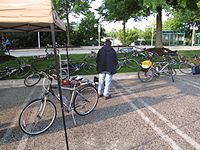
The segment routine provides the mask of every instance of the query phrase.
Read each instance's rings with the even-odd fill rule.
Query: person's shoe
[[[107,96],[105,96],[105,100],[107,100],[111,98],[111,95]]]
[[[98,94],[99,97],[103,97],[103,94]]]

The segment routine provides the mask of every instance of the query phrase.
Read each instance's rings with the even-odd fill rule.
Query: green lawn
[[[37,70],[45,70],[49,68],[51,66],[55,66],[55,57],[52,57],[46,60],[36,60],[34,61],[32,57],[19,57],[14,60],[11,60],[6,62],[2,64],[0,64],[0,69],[2,69],[4,67],[15,67],[18,65],[18,61],[16,60],[23,60],[25,63],[30,64]],[[85,58],[87,54],[72,54],[68,56],[72,61],[76,63],[77,62],[81,62],[85,61],[84,58]],[[200,56],[200,50],[192,50],[194,51],[189,50],[186,50],[182,51],[178,51],[178,54],[184,56],[192,57],[192,56],[196,55]],[[118,73],[125,72],[130,72],[137,71],[127,67],[124,67],[118,71]],[[95,74],[97,73],[94,69],[94,71],[87,73],[86,73],[83,71],[79,71],[75,74],[83,75],[88,74]],[[89,59],[86,61],[88,61],[95,64],[95,60],[93,57],[93,59]],[[143,60],[139,57],[135,58],[138,62],[141,62]],[[9,79],[18,78],[15,76],[11,76],[11,77],[6,78]],[[118,58],[122,58],[123,56],[123,54],[118,54]],[[66,58],[66,55],[61,55],[62,59]],[[156,60],[160,60],[162,58],[156,58]],[[177,64],[176,67],[177,69]]]

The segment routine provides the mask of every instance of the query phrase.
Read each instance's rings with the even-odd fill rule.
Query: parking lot
[[[108,100],[104,100],[104,98],[100,98],[96,109],[90,114],[85,117],[74,115],[78,125],[74,126],[71,114],[65,113],[69,149],[80,150],[109,149],[123,150],[142,149],[154,150],[161,149],[200,149],[200,101],[199,97],[200,93],[200,80],[199,75],[184,75],[179,73],[175,78],[175,82],[172,82],[170,78],[166,76],[161,77],[148,83],[141,83],[138,79],[136,74],[132,73],[126,74],[115,74],[111,90],[112,98]],[[9,86],[0,86],[0,94],[1,98],[0,105],[0,149],[5,150],[9,150],[14,149],[18,150],[37,149],[37,150],[56,149],[61,150],[66,148],[61,111],[59,103],[57,103],[58,116],[52,127],[45,133],[35,136],[28,136],[21,131],[18,125],[18,120],[20,112],[26,103],[39,95],[40,89],[35,87],[31,88],[27,88],[11,81]]]

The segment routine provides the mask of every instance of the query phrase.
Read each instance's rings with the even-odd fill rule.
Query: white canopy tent
[[[32,32],[47,31],[51,32],[52,38],[52,43],[54,51],[55,56],[57,55],[56,49],[55,38],[55,30],[65,31],[66,30],[65,25],[59,18],[56,12],[53,7],[52,2],[51,0],[1,0],[0,3],[0,32]],[[61,107],[63,120],[66,142],[67,150],[68,148],[68,144],[66,128],[64,114],[64,110],[62,96],[61,97]],[[58,82],[59,94],[62,95],[60,84],[59,69],[59,62],[57,57],[55,57],[55,62],[57,71],[57,78]]]
[[[46,31],[50,31],[50,24],[54,24],[54,28],[57,30],[64,30],[65,32],[65,24],[61,21],[53,7],[51,0],[1,0],[0,5],[0,32],[31,32]]]

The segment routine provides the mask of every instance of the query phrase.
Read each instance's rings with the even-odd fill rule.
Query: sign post
[[[195,30],[198,30],[198,27],[196,26],[196,22],[194,25],[190,27],[190,30],[192,30],[192,38],[191,42],[192,40],[192,45],[190,46],[194,46],[195,42],[194,35],[195,37]]]

